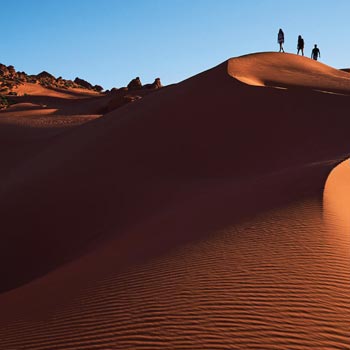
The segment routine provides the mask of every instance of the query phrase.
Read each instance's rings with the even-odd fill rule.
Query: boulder
[[[56,78],[52,75],[49,73],[45,71],[43,71],[36,76],[38,80],[39,79],[44,79],[55,80]]]
[[[79,79],[81,78],[76,77],[74,81],[74,83],[75,83],[87,89],[92,90],[93,88],[92,84],[91,84],[85,80],[83,79]]]
[[[103,88],[103,87],[99,85],[95,85],[93,88],[93,90],[97,91],[98,92],[102,92]]]
[[[15,76],[16,72],[15,68],[13,67],[15,66],[10,65],[8,66],[7,67],[8,71],[11,76]]]
[[[0,64],[0,76],[1,76],[5,77],[9,75],[9,71],[6,65]]]

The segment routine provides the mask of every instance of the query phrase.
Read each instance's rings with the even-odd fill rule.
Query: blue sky
[[[18,70],[33,74],[46,70],[56,76],[73,79],[77,76],[107,88],[125,86],[132,78],[139,76],[144,84],[159,76],[164,85],[178,82],[220,63],[228,58],[255,52],[278,50],[277,35],[279,27],[285,31],[285,51],[295,53],[297,37],[300,33],[305,38],[305,55],[310,55],[313,44],[317,43],[321,51],[321,61],[336,68],[350,67],[350,27],[348,18],[350,11],[350,0],[155,0],[0,0],[2,33],[0,55],[0,62],[8,65],[12,64]]]

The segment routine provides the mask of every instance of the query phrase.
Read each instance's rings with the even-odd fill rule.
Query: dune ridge
[[[229,60],[228,65],[228,74],[241,81],[250,85],[259,86],[281,87],[290,88],[295,87],[299,89],[306,88],[329,92],[338,93],[349,94],[349,87],[350,77],[348,72],[336,69],[314,60],[301,56],[285,53],[273,53],[268,53],[250,54]]]
[[[295,55],[265,53],[232,59],[178,84],[159,91],[65,132],[49,140],[45,149],[17,162],[2,178],[0,190],[0,206],[3,227],[0,270],[2,277],[0,304],[2,311],[0,337],[8,347],[47,349],[192,348],[284,348],[293,349],[339,347],[345,344],[349,311],[346,296],[350,288],[345,276],[349,266],[346,248],[339,256],[332,248],[332,234],[322,227],[320,203],[325,182],[331,169],[349,156],[347,112],[350,86],[346,73]],[[16,261],[9,268],[6,261]]]

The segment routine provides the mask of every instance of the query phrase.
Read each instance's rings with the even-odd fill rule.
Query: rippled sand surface
[[[228,227],[205,240],[185,246],[163,256],[115,274],[110,274],[100,280],[94,276],[86,289],[58,310],[48,310],[42,315],[32,320],[25,315],[18,315],[16,320],[1,325],[0,337],[2,349],[350,349],[350,276],[350,233],[332,208],[332,195],[328,195],[324,213],[320,201],[311,200],[265,214],[241,225]]]

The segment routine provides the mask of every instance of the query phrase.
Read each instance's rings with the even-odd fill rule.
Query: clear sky
[[[301,34],[305,40],[305,55],[310,56],[313,44],[317,43],[321,51],[321,61],[336,68],[350,67],[350,0],[10,0],[0,0],[1,10],[1,39],[0,62],[32,75],[44,70],[67,79],[73,79],[77,76],[107,88],[125,86],[132,78],[139,76],[144,84],[159,76],[164,85],[178,82],[220,63],[228,58],[255,52],[278,50],[277,35],[279,27],[285,31],[285,48],[287,52],[296,52],[297,35]]]

